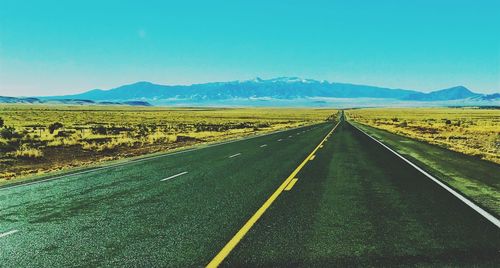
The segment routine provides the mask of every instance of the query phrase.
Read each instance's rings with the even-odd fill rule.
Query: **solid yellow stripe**
[[[296,183],[298,180],[299,179],[295,178],[291,180],[289,184],[288,184],[284,190],[285,191],[290,191]]]
[[[220,264],[229,254],[240,241],[247,233],[252,227],[255,223],[264,213],[271,205],[283,191],[290,182],[297,174],[320,147],[323,143],[328,135],[330,135],[336,128],[340,122],[334,126],[334,127],[317,146],[304,160],[285,180],[269,198],[265,202],[256,212],[242,227],[231,239],[213,259],[208,263],[207,267],[209,268],[218,267]]]

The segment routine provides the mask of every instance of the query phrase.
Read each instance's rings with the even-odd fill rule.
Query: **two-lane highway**
[[[41,183],[0,190],[0,265],[10,267],[98,266],[182,267],[218,266],[355,266],[429,265],[434,266],[494,266],[500,262],[500,232],[498,227],[457,197],[350,124],[342,120],[335,129],[331,122],[187,152],[169,155],[73,175]]]

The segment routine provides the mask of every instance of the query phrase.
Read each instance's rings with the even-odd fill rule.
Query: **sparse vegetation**
[[[15,151],[13,155],[18,158],[30,158],[28,159],[35,158],[39,158],[43,156],[43,152],[39,149],[33,148],[31,148],[25,144],[23,144],[20,148]]]
[[[195,108],[144,108],[116,106],[75,106],[11,105],[0,105],[0,115],[3,125],[0,130],[0,180],[17,178],[36,173],[36,174],[71,167],[89,165],[97,162],[169,150],[201,143],[213,142],[258,133],[262,133],[324,121],[336,114],[336,110],[316,109],[267,109],[263,108],[247,109]]]
[[[441,146],[462,153],[475,156],[500,164],[500,109],[458,108],[398,108],[380,109],[365,109],[349,110],[347,113],[350,118],[361,123],[381,129]]]
[[[64,126],[61,123],[57,122],[50,124],[48,127],[50,134],[53,134],[55,130],[62,128]]]

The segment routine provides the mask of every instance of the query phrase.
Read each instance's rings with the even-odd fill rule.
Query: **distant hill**
[[[16,104],[14,103],[35,104],[55,104],[78,105],[117,105],[140,106],[151,106],[151,104],[147,102],[143,101],[136,101],[114,102],[97,102],[92,100],[80,99],[53,99],[49,98],[43,99],[31,97],[26,98],[24,97],[16,98],[18,97],[10,97],[0,96],[0,103],[9,103]]]
[[[474,97],[472,98],[474,99],[484,101],[500,101],[500,93],[495,93],[493,94],[486,95],[482,95]]]
[[[20,97],[21,98],[14,97],[0,96],[0,103],[41,103],[41,100],[37,98],[34,98],[30,97],[26,98]]]
[[[436,101],[457,100],[471,98],[481,96],[481,94],[475,93],[471,91],[465,87],[460,86],[439,90],[428,93],[418,93],[412,94],[402,99],[408,100],[423,101]]]

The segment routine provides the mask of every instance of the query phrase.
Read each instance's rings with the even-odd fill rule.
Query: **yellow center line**
[[[215,257],[210,261],[206,267],[211,268],[218,267],[253,226],[257,221],[265,212],[272,204],[283,191],[290,182],[298,173],[305,165],[307,162],[316,152],[325,141],[328,135],[332,134],[340,122],[333,127],[333,128],[318,145],[303,161],[285,180],[277,189],[264,203],[255,213],[229,241]]]
[[[312,155],[310,159],[310,160],[314,160],[314,159],[316,156],[317,155]]]
[[[285,191],[290,191],[296,183],[298,180],[298,178],[295,178],[291,180],[289,184],[288,184],[284,190]]]

